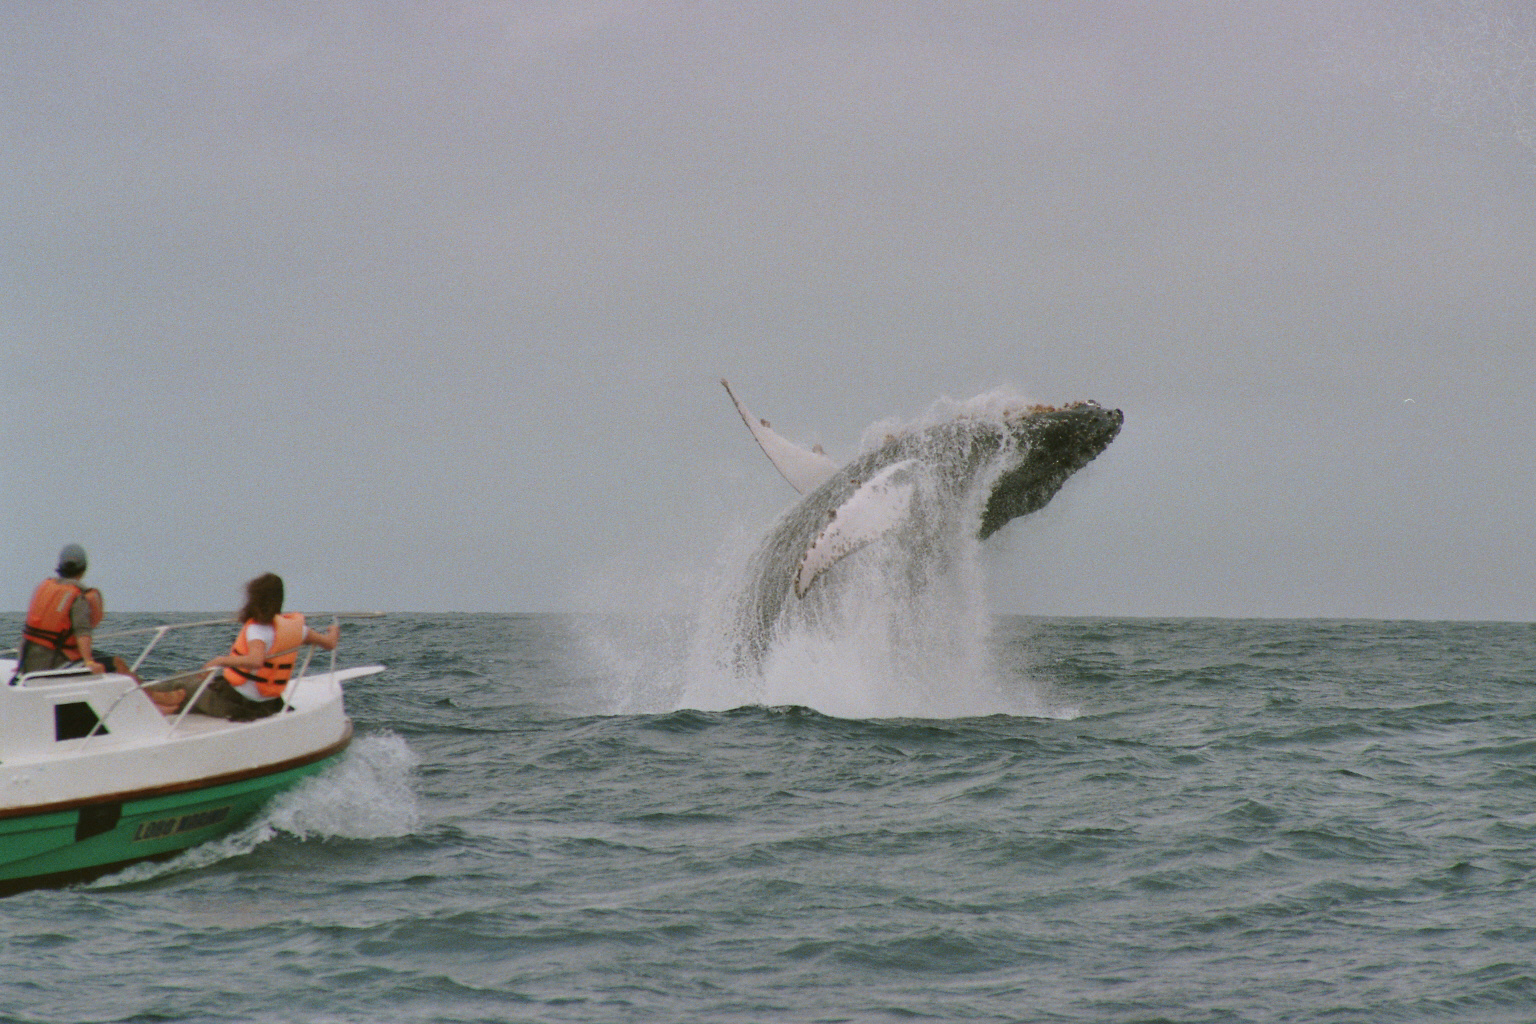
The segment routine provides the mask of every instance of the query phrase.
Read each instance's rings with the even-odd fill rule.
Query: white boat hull
[[[166,718],[129,677],[119,675],[59,677],[0,687],[0,893],[97,874],[137,860],[166,855],[225,833],[249,818],[273,793],[314,772],[345,749],[353,731],[344,710],[342,682],[383,670],[377,665],[301,677],[289,683],[290,709],[269,717],[241,724],[196,714]],[[10,665],[0,660],[0,671],[9,679]]]

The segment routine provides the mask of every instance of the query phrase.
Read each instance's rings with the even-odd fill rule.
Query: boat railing
[[[166,633],[174,630],[217,625],[232,625],[234,620],[225,617],[126,630],[92,635],[93,645],[98,641],[134,636],[150,635],[150,639],[129,667],[130,672],[136,674],[143,663]],[[75,665],[17,675],[14,681],[15,685],[23,687],[56,680],[63,682],[93,674],[80,665]]]
[[[134,682],[120,693],[83,739],[88,742],[106,731],[108,722],[131,693],[158,687],[173,681],[199,681],[168,724],[173,734],[212,682],[223,673],[220,667],[182,671],[147,681],[138,680],[137,672],[164,635],[170,631],[195,627],[234,624],[228,617],[120,631],[93,637],[100,640],[149,635],[150,639],[130,667]],[[292,696],[309,672],[315,645],[302,644],[272,653],[268,657],[281,657],[304,650],[302,663],[296,664],[282,695],[284,711],[292,707]],[[74,667],[40,671],[17,676],[13,683],[20,687],[76,681],[91,674]],[[329,615],[332,625],[338,625],[341,619],[383,617],[381,612],[335,613]],[[335,674],[337,653],[334,647],[329,652],[329,673]]]
[[[281,657],[304,650],[302,663],[296,665],[282,693],[283,712],[292,708],[292,696],[307,675],[314,652],[314,645],[301,643],[268,655],[269,659]],[[194,692],[186,698],[170,723],[170,731],[174,733],[185,717],[193,708],[209,685],[222,673],[223,669],[216,667],[206,670]],[[382,617],[382,613],[337,613],[330,616],[333,625],[338,625],[341,618],[361,618]],[[136,688],[142,689],[152,685],[161,685],[167,680],[189,675],[193,673],[180,673],[152,683],[142,683]],[[329,673],[334,675],[336,668],[336,647],[330,649]]]
[[[288,710],[292,705],[291,696],[307,673],[314,651],[313,645],[300,644],[268,655],[273,658],[282,657],[306,648],[302,663],[296,666],[283,690],[283,711]],[[186,698],[170,723],[170,729],[173,733],[204,693],[207,688],[225,670],[215,666],[203,672],[203,677],[191,695]],[[335,673],[335,648],[331,652],[330,673]],[[140,684],[139,689],[151,685],[160,685],[167,680],[162,680],[151,684]],[[341,616],[332,616],[333,623],[337,622]],[[189,676],[193,673],[183,673],[179,676]],[[180,677],[173,675],[167,679],[175,679]]]
[[[233,619],[223,618],[186,623],[171,624],[139,630],[131,630],[105,635],[102,639],[108,639],[152,632],[152,637],[129,668],[135,674],[152,651],[166,633],[176,629],[223,624],[232,624]]]
[[[169,732],[174,734],[184,719],[191,711],[203,693],[216,677],[222,674],[222,669],[214,667],[203,670],[201,680],[191,695],[187,696],[169,724]],[[178,678],[177,676],[172,676],[160,682],[167,681]],[[149,685],[160,685],[156,684],[139,684],[141,689]],[[190,675],[193,673],[184,673],[181,675]]]
[[[222,669],[216,667],[203,670],[194,670],[175,674],[154,680],[136,682],[123,690],[84,738],[83,747],[96,737],[107,731],[107,723],[129,695],[174,681],[190,681],[193,677],[202,676],[190,697],[186,698],[168,725],[168,732],[174,734],[185,717],[191,710],[211,682],[221,674]]]

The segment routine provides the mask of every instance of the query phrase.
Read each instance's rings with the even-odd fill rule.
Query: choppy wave
[[[1089,1022],[1528,1021],[1536,990],[1528,949],[1536,936],[1536,694],[1529,682],[1534,636],[1525,624],[998,619],[986,635],[1003,697],[1044,691],[1077,716],[845,717],[794,704],[613,714],[612,701],[629,680],[602,676],[584,648],[585,620],[544,616],[410,616],[350,627],[343,644],[391,667],[348,693],[359,736],[346,762],[273,806],[245,833],[139,875],[5,899],[7,940],[0,954],[0,1021],[343,1021],[347,1022],[936,1020]],[[657,623],[628,634],[633,655],[650,636],[675,645],[687,630]]]

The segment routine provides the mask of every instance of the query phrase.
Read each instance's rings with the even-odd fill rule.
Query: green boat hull
[[[201,788],[94,802],[35,814],[0,818],[0,896],[24,890],[88,880],[140,861],[166,857],[228,833],[251,819],[273,796],[327,767],[342,752],[339,748],[326,757],[266,774]]]

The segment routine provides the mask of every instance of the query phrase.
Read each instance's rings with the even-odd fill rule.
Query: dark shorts
[[[284,703],[281,697],[265,700],[251,700],[240,693],[223,678],[218,676],[209,684],[192,708],[192,712],[233,721],[251,721],[267,717],[281,711]]]

